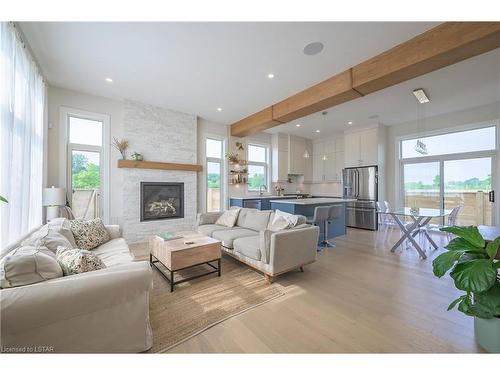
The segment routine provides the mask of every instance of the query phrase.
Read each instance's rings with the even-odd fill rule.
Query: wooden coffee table
[[[221,275],[221,241],[193,232],[179,232],[183,237],[179,239],[168,241],[164,241],[154,236],[150,238],[149,243],[150,261],[151,265],[155,267],[169,283],[172,293],[175,285],[217,272],[219,278]],[[174,273],[186,269],[205,264],[212,268],[212,270],[198,275],[174,281]],[[159,268],[155,263],[161,263],[168,271],[168,275]],[[191,244],[186,244],[187,241],[194,242]],[[217,266],[213,265],[216,261]]]

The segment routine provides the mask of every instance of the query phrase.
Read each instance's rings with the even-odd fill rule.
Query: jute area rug
[[[279,285],[275,283],[268,285],[263,275],[226,255],[222,259],[222,274],[220,278],[215,274],[210,275],[184,283],[175,286],[174,292],[170,294],[170,288],[167,281],[161,276],[158,270],[153,269],[154,288],[150,296],[150,317],[153,333],[153,345],[149,353],[160,353],[165,352],[184,341],[225,320],[283,295],[285,290]],[[200,266],[180,273],[176,277],[184,278],[207,271],[207,266]]]

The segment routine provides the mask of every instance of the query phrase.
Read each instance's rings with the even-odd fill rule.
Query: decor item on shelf
[[[496,259],[500,242],[500,236],[488,243],[484,239],[476,226],[463,227],[459,226],[443,227],[441,231],[456,235],[445,248],[448,250],[437,257],[433,262],[433,274],[440,278],[450,270],[450,275],[454,282],[456,288],[466,293],[449,304],[448,311],[457,306],[459,311],[474,318],[475,332],[476,339],[479,345],[489,352],[500,353],[500,283],[498,272],[500,261]]]
[[[134,152],[133,152],[131,156],[132,160],[139,161],[143,161],[143,157],[140,153]]]
[[[129,145],[128,141],[123,139],[120,141],[118,141],[118,139],[114,137],[113,136],[113,140],[112,144],[121,154],[123,160],[127,159],[126,158],[126,149],[127,149]]]
[[[225,155],[229,162],[235,164],[239,164],[240,161],[237,153],[231,152],[227,152]]]
[[[244,150],[243,143],[241,142],[236,142],[236,146],[237,150]]]
[[[43,188],[43,206],[47,206],[47,215],[46,217],[48,222],[53,219],[57,218],[59,215],[59,206],[65,206],[66,202],[66,196],[64,188],[56,188],[53,186],[50,188]]]

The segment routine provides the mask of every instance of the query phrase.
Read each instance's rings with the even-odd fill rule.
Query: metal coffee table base
[[[151,254],[150,255],[150,264],[156,268],[165,279],[169,282],[170,286],[170,291],[173,293],[175,285],[196,279],[210,274],[217,273],[219,278],[221,275],[221,258],[210,260],[210,261],[197,264],[175,270],[170,270]],[[200,266],[205,264],[213,268],[213,270],[194,276],[174,281],[174,273],[194,267]],[[169,275],[162,271],[155,263],[161,263],[168,271]],[[210,263],[212,262],[217,262],[217,267]]]

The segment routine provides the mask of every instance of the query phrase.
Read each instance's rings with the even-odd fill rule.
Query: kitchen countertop
[[[237,197],[231,196],[230,199],[238,199],[242,200],[257,199],[294,199],[298,196],[294,195],[288,196],[268,195],[264,195],[262,196],[256,195],[258,196],[247,196]]]
[[[331,198],[304,198],[300,199],[290,199],[282,200],[282,199],[274,201],[272,199],[271,203],[275,202],[288,204],[305,205],[324,204],[333,203],[331,204],[340,203],[344,203],[356,201],[356,199]]]

